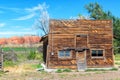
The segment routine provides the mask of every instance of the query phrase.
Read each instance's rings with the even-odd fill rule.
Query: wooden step
[[[77,63],[78,71],[81,70],[85,70],[86,68],[86,64],[81,62],[79,62]]]

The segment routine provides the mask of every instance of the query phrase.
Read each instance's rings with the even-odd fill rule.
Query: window
[[[58,57],[61,58],[70,58],[71,56],[71,51],[69,50],[60,50],[58,53]]]
[[[92,50],[91,53],[92,53],[92,57],[103,57],[103,50]]]

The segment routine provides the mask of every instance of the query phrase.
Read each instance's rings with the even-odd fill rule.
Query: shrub
[[[57,69],[56,73],[62,73],[63,72],[62,69]]]
[[[36,53],[35,59],[38,60],[40,60],[40,62],[43,62],[43,54],[41,53]]]
[[[39,53],[35,51],[30,51],[29,55],[28,53],[27,59],[32,60],[37,59],[35,60],[40,60],[42,62],[43,61],[43,57],[42,53]]]
[[[93,71],[107,71],[104,69],[89,69],[85,70],[86,72]]]
[[[4,53],[4,61],[7,60],[7,61],[11,61],[16,62],[17,60],[17,54],[14,52],[6,52],[8,53]]]
[[[0,76],[2,76],[5,72],[4,71],[0,71]]]
[[[35,59],[36,53],[35,51],[30,51],[29,55],[26,57],[30,60],[31,60]]]
[[[119,68],[114,68],[114,67],[110,69],[103,69],[105,68],[101,69],[88,69],[86,70],[87,72],[92,71],[117,71],[118,69]]]
[[[36,69],[39,68],[44,68],[40,65],[42,64],[34,64],[36,65],[32,65],[31,64],[32,68]]]
[[[116,65],[120,65],[120,62],[115,62]]]
[[[65,68],[67,69],[57,69],[56,73],[68,72],[71,72],[71,69]]]
[[[5,60],[3,64],[5,67],[12,66],[14,66],[18,64],[12,61]]]
[[[27,60],[28,53],[18,53],[17,56],[19,62],[22,62]]]
[[[113,68],[109,70],[113,71],[117,71],[119,69],[117,68]]]
[[[71,72],[71,69],[63,69],[63,72]]]
[[[120,61],[120,54],[116,54],[115,57],[115,61]]]

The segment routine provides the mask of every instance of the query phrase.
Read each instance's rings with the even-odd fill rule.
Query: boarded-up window
[[[60,50],[58,53],[58,57],[61,58],[70,58],[71,56],[71,51],[69,50]]]
[[[78,34],[80,35],[76,35],[76,48],[83,48],[87,47],[87,35],[83,34]]]
[[[93,50],[91,51],[92,57],[103,57],[103,50]]]

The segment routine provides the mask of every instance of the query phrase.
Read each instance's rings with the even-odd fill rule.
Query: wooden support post
[[[3,53],[1,53],[1,70],[4,71],[3,64]]]
[[[4,53],[0,52],[0,70],[3,71],[3,54]]]

